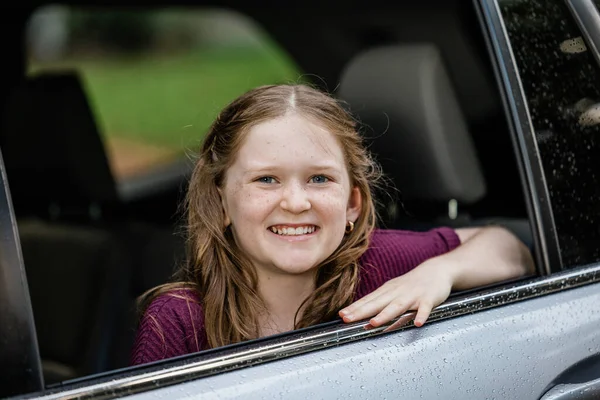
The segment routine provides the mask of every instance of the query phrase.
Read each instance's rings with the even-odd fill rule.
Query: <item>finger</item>
[[[373,318],[368,322],[375,327],[380,326],[403,314],[409,307],[407,304],[399,301],[393,301],[386,306]]]
[[[357,308],[363,306],[364,304],[369,302],[388,292],[391,289],[384,285],[354,302],[340,311],[341,312],[346,314],[352,312]]]
[[[426,321],[431,313],[432,307],[430,304],[426,303],[421,303],[419,306],[417,314],[415,318],[414,325],[418,327],[421,327]]]
[[[343,318],[345,322],[355,321],[361,319],[356,317],[356,312],[361,309],[366,305],[374,301],[376,301],[382,296],[387,294],[388,290],[380,290],[384,288],[381,288],[360,299],[343,309],[339,311],[339,315]],[[375,315],[373,314],[367,315],[368,316]]]
[[[378,297],[357,307],[355,307],[351,314],[344,314],[343,318],[345,322],[358,321],[370,317],[374,316],[383,310],[394,298],[392,294],[384,293]]]
[[[363,327],[365,330],[369,330],[375,328],[370,324],[368,324]]]
[[[382,331],[384,332],[388,332],[394,330],[403,326],[407,324],[415,318],[416,312],[411,312],[401,316],[398,320],[391,325]]]

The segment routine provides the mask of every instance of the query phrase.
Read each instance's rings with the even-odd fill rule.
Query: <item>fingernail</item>
[[[347,320],[353,320],[354,318],[355,317],[351,314],[347,314],[347,316],[345,313],[344,318]]]

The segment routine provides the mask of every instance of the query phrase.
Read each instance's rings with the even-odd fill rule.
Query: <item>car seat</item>
[[[170,275],[176,258],[182,250],[173,232],[128,219],[107,161],[103,144],[78,75],[72,72],[42,74],[28,78],[14,89],[4,111],[0,142],[15,210],[46,384],[126,366],[135,330],[135,297],[145,290],[147,285],[160,283]]]
[[[532,246],[529,222],[525,219],[516,219],[494,214],[495,210],[489,209],[485,218],[473,218],[469,210],[485,197],[487,186],[473,141],[439,50],[435,45],[427,43],[382,46],[368,49],[354,56],[344,69],[336,95],[345,102],[362,125],[362,132],[370,149],[400,195],[380,198],[384,206],[380,213],[384,216],[383,223],[390,228],[424,230],[440,224],[455,227],[484,225],[494,223],[504,226],[516,233],[527,245]]]

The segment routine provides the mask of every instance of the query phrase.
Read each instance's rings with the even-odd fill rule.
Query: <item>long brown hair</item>
[[[362,209],[353,231],[345,236],[338,248],[318,266],[316,277],[316,289],[304,302],[300,308],[303,312],[299,319],[296,312],[295,328],[301,328],[336,319],[339,310],[352,302],[359,275],[358,259],[367,249],[370,235],[375,226],[376,216],[372,190],[380,175],[380,171],[367,152],[357,130],[357,123],[341,104],[328,94],[305,85],[263,85],[245,93],[223,109],[212,124],[205,138],[196,164],[190,180],[184,208],[187,216],[187,235],[188,261],[178,272],[175,283],[164,285],[145,294],[143,303],[147,304],[159,294],[181,287],[193,288],[197,291],[203,307],[207,340],[211,348],[255,338],[259,336],[258,315],[265,311],[265,306],[258,292],[258,281],[255,269],[244,253],[237,247],[230,230],[225,228],[225,217],[218,188],[222,186],[227,169],[231,166],[246,133],[255,125],[295,112],[319,124],[335,135],[343,150],[352,187],[358,187],[362,198]]]

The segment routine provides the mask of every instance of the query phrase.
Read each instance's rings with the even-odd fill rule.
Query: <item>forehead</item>
[[[264,162],[285,160],[289,162],[303,159],[328,160],[344,164],[343,150],[335,135],[321,125],[297,114],[290,114],[285,116],[264,122],[254,126],[248,131],[236,158],[243,162],[250,162],[254,160],[259,160]]]

